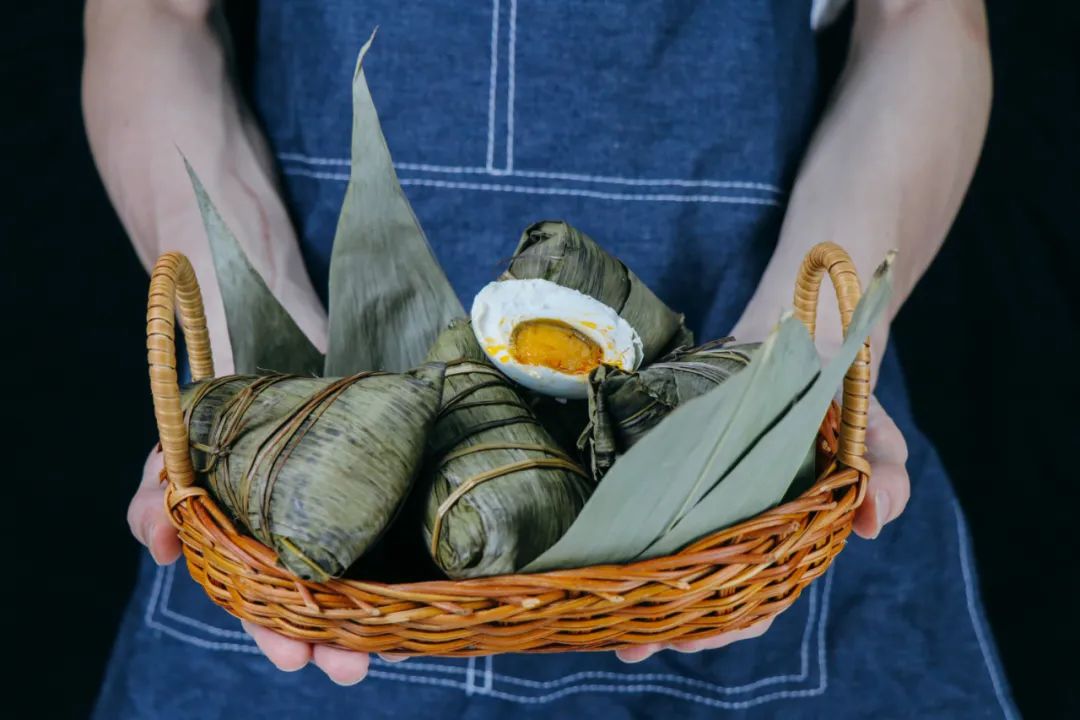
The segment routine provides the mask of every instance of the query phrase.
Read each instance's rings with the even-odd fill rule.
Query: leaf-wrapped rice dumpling
[[[485,286],[474,299],[470,314],[476,337],[490,360],[511,380],[531,390],[560,398],[586,398],[588,373],[602,364],[631,373],[660,354],[663,350],[692,344],[692,337],[684,326],[683,317],[666,306],[624,265],[581,232],[563,222],[544,222],[528,227],[507,269],[498,280]]]
[[[563,221],[541,221],[525,229],[507,269],[499,280],[544,279],[585,294],[614,309],[638,334],[643,346],[642,363],[649,363],[669,349],[693,345],[692,334],[686,329],[683,316],[667,306],[624,264],[606,251],[589,236]]]
[[[226,376],[185,387],[181,397],[192,448],[193,464],[218,502],[258,540],[276,550],[283,566],[301,578],[320,581],[340,575],[374,543],[397,514],[422,463],[426,436],[440,404],[445,366],[434,362],[403,374],[363,373],[340,379],[299,377],[294,375]]]
[[[428,355],[428,360],[447,363],[442,405],[429,437],[429,457],[425,471],[424,536],[434,561],[452,578],[473,577],[515,572],[556,542],[578,515],[593,487],[587,473],[558,446],[508,381],[488,363],[467,321],[456,321],[442,333]]]
[[[694,348],[677,350],[660,361],[637,372],[629,373],[603,366],[592,372],[589,379],[589,424],[578,443],[589,455],[594,476],[598,479],[614,464],[616,454],[626,451],[682,403],[708,392],[748,365],[760,343],[728,344],[732,338],[725,338]]]

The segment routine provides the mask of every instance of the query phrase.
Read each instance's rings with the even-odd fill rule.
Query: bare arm
[[[318,348],[326,347],[326,318],[306,274],[295,236],[274,184],[271,161],[264,142],[232,84],[224,44],[224,28],[210,0],[88,0],[85,19],[86,47],[83,87],[85,121],[94,157],[113,203],[143,263],[149,267],[163,250],[180,250],[189,256],[201,282],[217,373],[230,373],[233,365],[220,293],[215,279],[212,259],[192,190],[177,148],[189,158],[258,271]],[[164,510],[164,493],[160,483],[161,453],[150,453],[140,487],[129,505],[128,520],[133,533],[161,564],[174,562],[180,554],[179,539]],[[356,683],[367,673],[368,656],[291,640],[262,627],[244,625],[262,650],[280,668],[293,671],[313,661],[337,683]]]
[[[326,317],[304,268],[294,232],[275,186],[271,160],[257,127],[232,84],[222,32],[212,0],[88,0],[85,17],[86,51],[83,79],[83,101],[85,121],[93,155],[110,197],[142,261],[148,268],[164,250],[182,250],[193,261],[204,295],[217,372],[231,372],[232,362],[220,293],[214,279],[212,259],[192,191],[177,148],[191,161],[254,264],[275,293],[318,347],[326,345]]]
[[[760,339],[776,324],[781,307],[790,305],[791,283],[808,248],[829,239],[848,249],[861,273],[870,273],[890,248],[899,248],[891,319],[936,254],[957,211],[972,174],[985,132],[992,89],[983,0],[858,0],[850,54],[836,92],[804,158],[774,254],[753,297],[733,332],[739,338]],[[911,488],[905,467],[907,448],[900,430],[877,404],[871,406],[867,436],[868,454],[873,470],[867,497],[857,511],[853,528],[864,537],[876,537],[884,525],[902,514]],[[828,355],[841,341],[837,304],[822,301],[818,326],[819,347]],[[764,633],[769,621],[739,632],[673,645],[684,652],[712,649]],[[658,643],[617,652],[624,661],[639,662],[664,647]],[[872,341],[878,362],[887,336],[887,323]]]
[[[734,332],[743,337],[762,337],[775,322],[781,299],[786,300],[800,260],[812,245],[828,239],[837,242],[849,251],[861,273],[868,274],[891,247],[899,249],[890,321],[937,253],[956,214],[973,173],[986,130],[991,96],[991,73],[983,0],[858,0],[850,54],[833,99],[814,136],[799,173],[776,250],[756,292]],[[868,416],[867,446],[873,472],[867,497],[855,516],[855,530],[865,537],[876,537],[884,525],[902,514],[911,490],[906,468],[907,448],[900,430],[876,403]],[[818,324],[818,345],[828,356],[841,340],[837,304],[823,301]],[[872,336],[873,360],[879,364],[889,335],[887,322]]]
[[[939,249],[971,177],[985,131],[990,101],[990,70],[982,0],[858,0],[850,55],[836,92],[804,159],[774,254],[753,297],[732,333],[743,339],[761,339],[776,324],[781,307],[790,306],[791,283],[807,250],[819,241],[832,240],[848,249],[861,273],[869,273],[890,248],[899,248],[893,315]],[[857,511],[853,527],[863,537],[876,537],[884,525],[902,513],[910,491],[905,440],[895,424],[877,404],[871,406],[867,436],[868,454],[873,470],[867,497]],[[741,631],[675,645],[683,653],[711,649],[763,634],[771,620]],[[818,329],[819,346],[828,354],[841,341],[836,303],[822,301]],[[665,646],[655,643],[617,652],[625,662],[639,662]],[[872,343],[878,361],[887,336],[887,324]]]
[[[736,331],[748,337],[775,323],[781,302],[788,300],[792,280],[805,251],[818,242],[830,239],[848,249],[861,273],[870,273],[890,248],[897,248],[896,287],[890,320],[936,255],[955,216],[972,175],[985,134],[991,95],[991,74],[983,0],[859,0],[849,57],[835,94],[813,138],[798,176],[775,253]],[[819,327],[826,348],[839,341],[838,316],[834,303],[823,302]],[[885,331],[878,335],[875,351],[880,359]]]

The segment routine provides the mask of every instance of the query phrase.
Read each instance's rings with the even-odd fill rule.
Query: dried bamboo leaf
[[[520,387],[514,388],[526,399],[530,407],[545,429],[555,440],[561,448],[571,454],[580,462],[583,456],[578,452],[580,438],[587,428],[589,417],[587,400],[568,400],[528,391]]]
[[[620,261],[608,253],[586,234],[562,221],[544,221],[533,224],[525,230],[508,268],[499,279],[543,279],[577,290],[611,307],[636,330],[643,343],[644,362],[648,363],[670,347],[693,345],[692,334],[686,329],[683,316],[670,309],[630,270]]]
[[[653,557],[671,553],[700,537],[753,516],[775,505],[782,499],[804,459],[807,446],[813,445],[820,424],[847,371],[870,332],[887,307],[891,293],[892,254],[879,268],[854,313],[841,349],[824,368],[808,390],[797,402],[753,447],[715,488],[704,497],[662,538],[647,550],[641,557]]]
[[[637,372],[624,372],[614,368],[599,368],[590,376],[589,397],[590,407],[588,431],[582,439],[582,448],[588,450],[594,475],[598,480],[612,466],[617,452],[625,452],[678,406],[714,388],[747,366],[760,343],[730,344],[731,338],[723,338],[695,348],[682,349]]]
[[[452,578],[471,577],[515,572],[555,542],[571,524],[593,489],[586,472],[570,459],[539,423],[525,401],[488,362],[467,321],[454,322],[440,336],[427,359],[448,363],[441,410],[429,436],[430,453],[421,491],[427,494],[423,535],[435,562]]]
[[[325,370],[327,376],[341,376],[367,369],[401,371],[419,363],[440,332],[452,319],[464,315],[464,311],[433,253],[399,183],[362,68],[363,60],[374,38],[373,34],[359,53],[353,83],[353,120],[350,176],[334,240],[329,277],[329,347]]]
[[[376,541],[399,511],[422,461],[426,436],[440,403],[445,365],[431,363],[405,374],[365,373],[341,379],[309,378],[279,374],[258,376],[228,376],[187,386],[182,394],[195,468],[218,502],[257,539],[276,550],[283,565],[301,578],[321,581],[340,575]]]
[[[248,260],[242,248],[213,203],[190,163],[184,158],[185,166],[190,177],[212,253],[217,278],[225,308],[227,327],[233,354],[235,372],[242,374],[252,374],[267,370],[305,375],[319,373],[323,366],[323,357],[268,288],[265,282]]]
[[[615,463],[567,533],[554,546],[524,569],[529,572],[630,560],[656,541],[721,478],[746,450],[812,382],[819,368],[818,357],[804,325],[789,316],[758,350],[748,367],[721,385],[675,410]]]

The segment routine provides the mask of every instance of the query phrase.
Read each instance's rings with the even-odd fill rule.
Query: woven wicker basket
[[[622,565],[609,565],[535,574],[394,585],[346,580],[315,583],[299,580],[277,565],[274,551],[238,531],[205,490],[195,484],[178,388],[174,319],[178,313],[185,335],[193,379],[208,379],[214,375],[200,291],[190,263],[179,253],[167,253],[158,260],[151,278],[147,320],[149,374],[165,467],[167,510],[180,535],[190,574],[215,602],[234,615],[297,639],[360,651],[416,655],[468,656],[499,653],[611,650],[640,644],[689,640],[746,627],[787,609],[811,581],[823,574],[847,540],[854,512],[864,497],[870,470],[863,456],[869,389],[869,346],[865,344],[845,380],[842,412],[834,403],[819,430],[819,467],[827,468],[801,497],[698,541],[674,555]],[[799,272],[794,301],[795,312],[813,334],[820,283],[827,270],[836,290],[845,329],[862,290],[849,255],[836,245],[825,243],[812,248]]]

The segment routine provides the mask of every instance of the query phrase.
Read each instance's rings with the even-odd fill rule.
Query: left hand
[[[868,416],[867,439],[867,457],[873,469],[866,496],[855,513],[853,528],[856,534],[866,539],[876,539],[884,526],[899,517],[905,508],[910,495],[910,481],[905,465],[908,455],[907,444],[899,428],[873,395]],[[617,658],[627,663],[641,662],[661,650],[670,649],[683,653],[689,653],[720,648],[739,641],[759,637],[768,630],[772,622],[771,618],[744,629],[707,638],[666,644],[654,643],[616,651]],[[888,325],[882,325],[871,338],[872,350],[871,384],[875,384],[888,336]],[[759,340],[767,336],[770,329],[747,321],[748,315],[744,315],[744,320],[737,325],[733,335],[740,340]],[[839,338],[819,337],[819,347],[826,356],[839,345]]]

